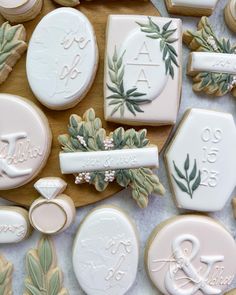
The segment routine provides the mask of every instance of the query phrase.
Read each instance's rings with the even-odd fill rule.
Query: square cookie
[[[179,105],[182,77],[182,25],[181,20],[161,17],[152,17],[136,15],[110,15],[108,19],[107,32],[107,40],[105,60],[104,83],[104,98],[105,120],[110,121],[133,125],[167,125],[175,123]]]

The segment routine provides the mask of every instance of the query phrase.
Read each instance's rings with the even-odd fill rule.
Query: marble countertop
[[[67,230],[63,233],[53,237],[58,258],[58,263],[64,273],[64,285],[68,290],[71,295],[82,295],[84,293],[79,286],[73,272],[71,252],[73,242],[78,226],[83,218],[90,210],[99,205],[106,204],[111,204],[116,205],[126,210],[136,223],[138,228],[140,241],[140,257],[138,274],[134,285],[127,295],[149,295],[160,294],[151,284],[145,272],[143,255],[146,241],[152,231],[156,225],[170,217],[185,212],[178,210],[174,204],[167,179],[165,167],[161,155],[160,167],[158,174],[162,182],[167,189],[166,197],[151,197],[148,208],[144,210],[138,208],[132,198],[129,190],[125,190],[114,196],[106,200],[93,205],[78,209],[75,223]],[[197,95],[192,90],[192,81],[185,75],[186,71],[186,64],[189,52],[189,50],[183,45],[183,86],[182,99],[178,119],[182,119],[181,118],[186,109],[193,107],[213,109],[233,113],[236,120],[236,101],[230,94],[220,98],[210,98],[204,95]],[[40,237],[39,233],[35,231],[29,239],[17,245],[0,245],[0,252],[9,260],[14,263],[14,267],[15,271],[13,277],[14,294],[19,295],[23,293],[24,285],[23,285],[25,274],[25,255],[28,250],[36,246],[37,242]],[[219,36],[229,37],[236,42],[236,37],[228,29],[225,24],[223,16],[223,10],[228,0],[219,0],[217,7],[210,19],[210,21]],[[222,211],[210,215],[222,222],[233,235],[235,238],[236,232],[236,221],[234,220],[230,200]],[[200,18],[186,17],[180,17],[183,21],[183,29],[185,30],[190,28],[195,29]],[[154,3],[163,16],[169,16],[165,7],[164,0],[153,0]]]

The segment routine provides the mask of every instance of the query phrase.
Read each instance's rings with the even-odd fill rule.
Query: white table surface
[[[71,252],[74,238],[78,227],[82,219],[90,210],[99,205],[106,204],[113,204],[119,206],[127,211],[137,224],[140,240],[140,257],[138,275],[133,288],[126,294],[131,295],[149,295],[160,294],[151,284],[145,272],[143,255],[146,241],[148,237],[156,225],[174,215],[185,212],[183,210],[179,211],[174,204],[167,179],[165,168],[161,156],[160,167],[158,174],[167,191],[165,197],[161,198],[157,197],[150,197],[149,207],[143,210],[138,208],[135,202],[132,200],[130,192],[126,190],[106,200],[93,205],[78,209],[75,223],[67,230],[63,233],[53,237],[58,257],[58,263],[64,273],[64,286],[69,290],[69,294],[74,295],[82,295],[84,293],[79,286],[73,272]],[[210,98],[202,94],[197,96],[192,90],[192,82],[190,78],[185,75],[186,69],[186,63],[188,58],[189,50],[183,45],[183,85],[182,100],[179,113],[179,119],[181,118],[185,110],[191,107],[205,108],[224,111],[232,113],[236,118],[236,100],[230,94],[220,98]],[[0,245],[0,252],[9,260],[14,263],[14,270],[13,280],[14,294],[17,295],[23,294],[25,271],[25,254],[31,248],[35,247],[40,236],[39,232],[34,232],[32,236],[27,240],[15,245]],[[236,42],[236,37],[230,32],[225,24],[223,16],[223,9],[228,0],[219,0],[217,7],[210,19],[211,22],[218,36],[229,37]],[[222,222],[232,234],[235,238],[236,232],[236,222],[233,217],[230,200],[222,211],[211,215]],[[195,30],[198,22],[200,18],[186,17],[180,17],[183,21],[183,29],[185,30],[190,28]],[[165,6],[164,0],[155,0],[153,1],[163,16],[168,16]],[[236,280],[234,285],[236,286]]]

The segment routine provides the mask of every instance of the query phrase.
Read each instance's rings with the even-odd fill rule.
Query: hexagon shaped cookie
[[[235,171],[236,163],[236,129],[232,114],[200,109],[190,109],[185,114],[174,137],[165,154],[165,160],[170,181],[176,201],[178,207],[192,210],[214,212],[222,209],[230,196],[236,184],[236,175]]]

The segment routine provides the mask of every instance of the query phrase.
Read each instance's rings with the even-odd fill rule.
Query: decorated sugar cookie
[[[182,27],[181,20],[159,17],[152,17],[132,15],[110,15],[108,20],[107,33],[107,39],[105,63],[104,97],[105,101],[105,120],[136,125],[153,125],[174,124],[176,120],[179,104],[181,85],[182,43]]]
[[[0,256],[0,279],[1,277],[0,283],[0,287],[1,295],[9,295],[13,294],[12,289],[12,280],[13,264],[9,262],[2,256]]]
[[[0,108],[0,186],[0,190],[6,190],[19,187],[27,183],[39,174],[46,163],[51,149],[51,131],[46,117],[39,108],[31,102],[23,98],[8,94],[0,94],[1,107]]]
[[[234,0],[228,0],[228,2],[226,6],[224,11],[225,21],[227,25],[232,31],[236,32],[236,1]]]
[[[61,194],[65,189],[67,185],[63,179],[56,177],[46,177],[40,179],[36,182],[34,186],[37,191],[41,194],[41,197],[33,202],[30,208],[29,215],[32,226],[39,231],[46,234],[53,234],[61,232],[68,228],[72,223],[75,217],[75,206],[73,200],[65,194]]]
[[[0,30],[0,84],[2,84],[7,78],[16,63],[27,48],[27,45],[25,41],[26,39],[26,32],[24,27],[25,26],[21,25],[12,26],[6,22],[1,25]]]
[[[86,16],[76,9],[70,8],[59,8],[46,15],[39,23],[34,31],[30,41],[27,56],[27,75],[31,89],[40,102],[51,109],[58,110],[67,109],[75,106],[86,94],[89,90],[93,82],[96,72],[98,61],[98,52],[95,34],[92,26]]]
[[[39,242],[37,249],[32,249],[27,253],[26,258],[26,271],[25,288],[24,295],[41,294],[45,293],[46,294],[65,295],[69,295],[68,291],[62,286],[63,281],[62,274],[61,270],[57,267],[56,262],[56,254],[53,245],[51,241],[47,236],[43,236]]]
[[[168,12],[170,13],[182,15],[193,16],[207,16],[211,15],[218,1],[219,0],[165,0]]]
[[[236,177],[234,171],[236,160],[235,148],[236,144],[236,130],[234,121],[231,114],[201,109],[190,109],[184,116],[165,154],[165,159],[170,181],[178,207],[188,209],[200,211],[217,211],[222,209],[229,198],[236,184]]]
[[[65,6],[74,7],[78,5],[79,3],[80,5],[80,1],[78,0],[52,0],[55,2],[60,5]]]
[[[34,19],[41,11],[43,4],[43,0],[0,0],[0,12],[4,17],[6,19],[13,23],[20,23],[28,21]]]
[[[79,228],[74,242],[73,253],[73,266],[78,282],[87,295],[121,295],[126,294],[133,284],[136,278],[139,254],[138,243],[135,227],[123,211],[115,207],[104,206],[94,210],[85,218]]]
[[[222,96],[230,92],[236,97],[236,92],[235,88],[236,84],[236,66],[235,68],[236,60],[236,44],[232,45],[230,41],[225,39],[221,40],[217,38],[206,17],[203,17],[199,23],[197,32],[188,31],[183,33],[183,40],[185,43],[192,51],[189,58],[187,74],[193,77],[193,90],[197,92],[203,91],[210,95]]]
[[[153,284],[159,289],[162,294],[169,295],[198,295],[223,294],[225,290],[229,288],[233,281],[236,273],[236,267],[235,263],[236,255],[236,245],[233,238],[222,225],[211,218],[199,215],[185,215],[176,217],[170,219],[156,227],[151,236],[147,245],[145,254],[146,268],[149,276]]]
[[[4,244],[15,243],[19,242],[27,238],[31,233],[32,229],[29,220],[28,216],[28,212],[24,209],[19,207],[9,206],[0,206],[0,244]]]
[[[59,155],[60,167],[62,174],[74,174],[76,184],[88,183],[94,185],[98,191],[102,191],[106,189],[108,184],[116,181],[120,186],[125,187],[131,186],[132,190],[132,195],[140,207],[146,207],[148,203],[148,195],[154,193],[163,195],[165,191],[157,176],[151,169],[158,167],[158,150],[155,145],[151,145],[146,137],[147,132],[145,129],[138,131],[131,129],[125,131],[122,127],[118,128],[109,134],[102,128],[102,124],[100,119],[96,117],[93,108],[85,112],[82,118],[76,115],[71,116],[68,130],[69,134],[60,135],[58,139],[62,147],[62,151]]]

